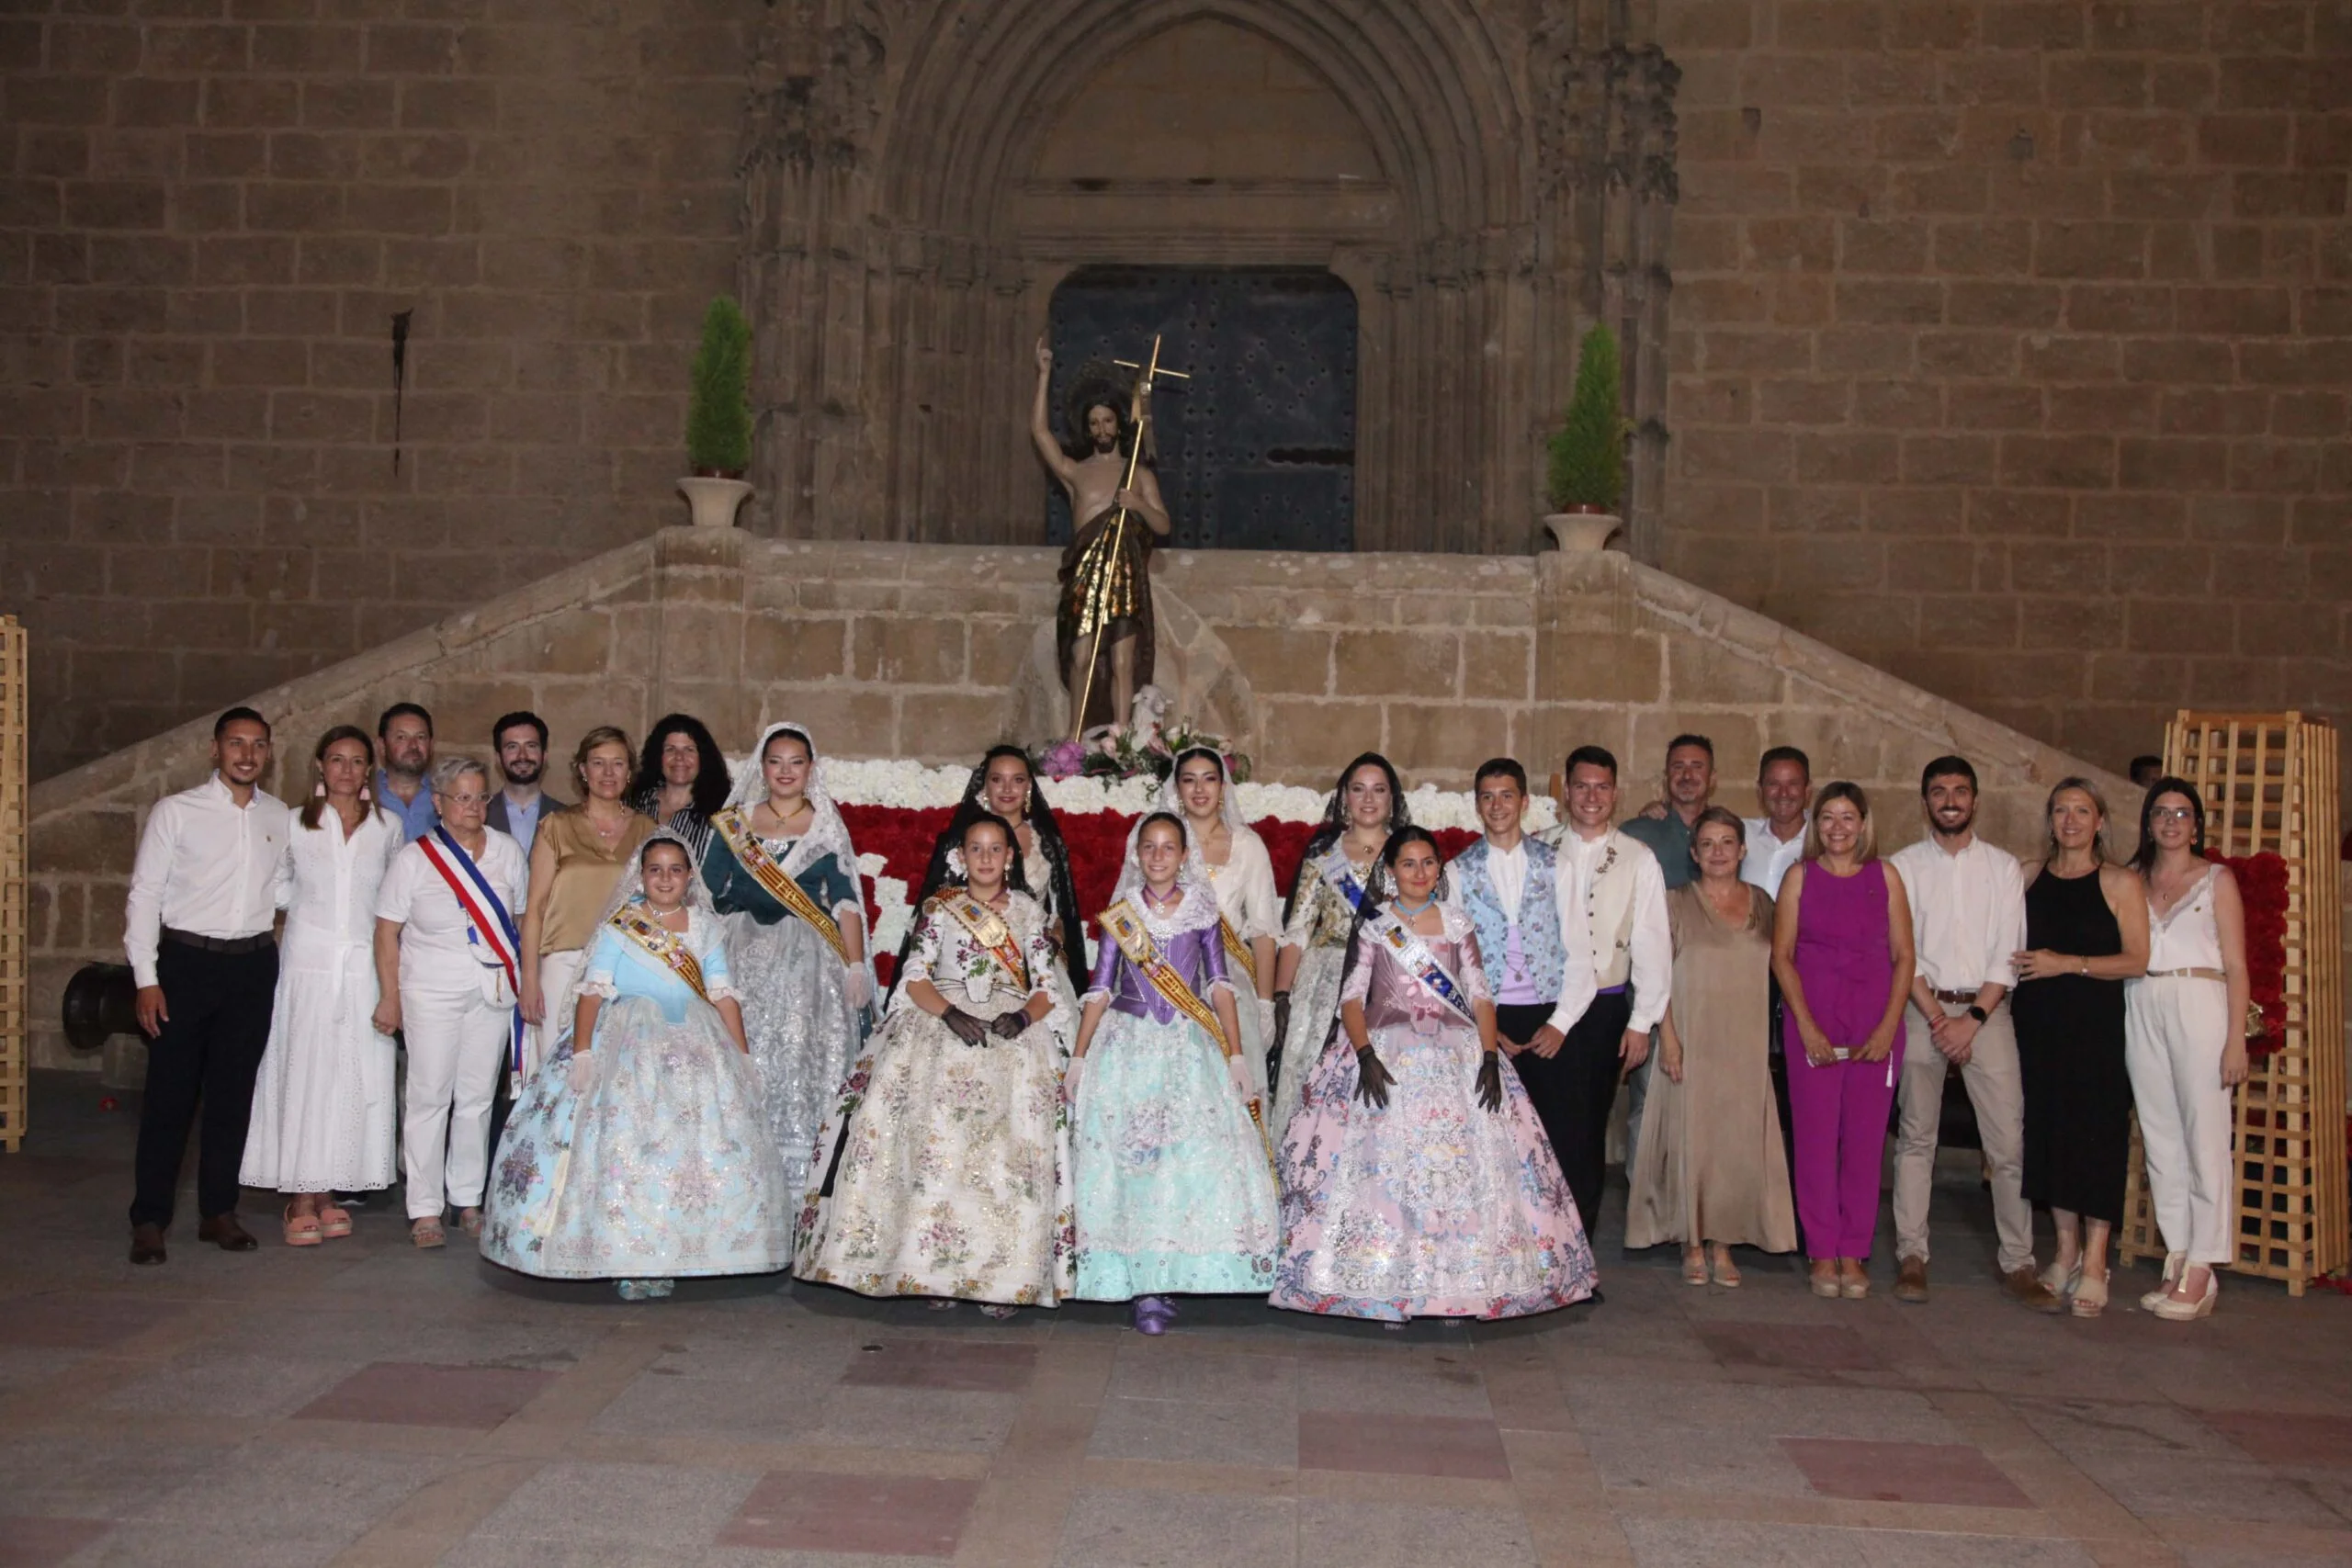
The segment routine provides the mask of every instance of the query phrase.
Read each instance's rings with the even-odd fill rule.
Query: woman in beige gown
[[[1667,896],[1674,953],[1672,999],[1662,1027],[1661,1058],[1645,1105],[1629,1202],[1626,1247],[1638,1249],[1674,1240],[1683,1245],[1683,1279],[1695,1286],[1709,1282],[1736,1287],[1742,1280],[1728,1250],[1736,1243],[1782,1253],[1795,1247],[1793,1207],[1770,1070],[1770,967],[1774,904],[1766,893],[1739,880],[1746,827],[1735,814],[1718,806],[1702,814],[1694,827],[1691,851],[1700,876]]]

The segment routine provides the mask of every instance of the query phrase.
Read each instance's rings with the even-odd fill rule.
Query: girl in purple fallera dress
[[[1102,938],[1065,1081],[1071,1107],[1078,1299],[1134,1302],[1135,1326],[1159,1335],[1175,1315],[1171,1293],[1262,1293],[1272,1281],[1276,1227],[1275,1191],[1256,1088],[1239,1056],[1234,990],[1226,967],[1216,893],[1187,860],[1187,836],[1178,818],[1156,812],[1140,824],[1134,852],[1139,884],[1099,917]]]
[[[1390,837],[1360,911],[1340,990],[1340,1028],[1306,1072],[1300,1108],[1285,1132],[1281,1153],[1283,1241],[1271,1303],[1293,1310],[1402,1322],[1416,1316],[1511,1317],[1546,1311],[1592,1295],[1595,1263],[1564,1176],[1516,1074],[1498,1054],[1494,1008],[1469,919],[1442,903],[1439,848],[1425,829],[1404,828]]]

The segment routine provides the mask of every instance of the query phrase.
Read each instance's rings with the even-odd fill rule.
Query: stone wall
[[[1681,68],[1669,398],[1672,451],[1662,564],[1949,697],[2111,766],[2158,746],[2177,706],[2352,712],[2351,225],[2346,222],[2352,15],[2341,4],[1905,0],[1658,0],[1658,38]]]
[[[243,694],[332,663],[684,516],[670,481],[682,470],[683,382],[700,310],[734,281],[740,192],[734,172],[753,0],[27,0],[0,21],[0,605],[22,616],[34,636],[34,776],[122,748]],[[413,310],[404,402],[392,393],[391,315]]]
[[[1486,756],[1515,753],[1543,778],[1575,743],[1599,742],[1620,754],[1632,805],[1654,790],[1666,739],[1684,728],[1708,732],[1717,743],[1724,801],[1749,812],[1758,751],[1783,741],[1807,749],[1819,778],[1853,777],[1874,789],[1889,846],[1917,835],[1916,771],[1928,757],[1957,749],[1984,773],[1987,831],[2030,851],[2042,796],[2075,762],[1747,611],[1617,555],[1517,558],[1200,554],[1161,557],[1156,581],[1184,674],[1246,738],[1264,777],[1322,786],[1357,751],[1383,749],[1411,782],[1462,787]],[[481,750],[496,715],[526,705],[548,718],[560,755],[590,725],[616,721],[635,734],[673,706],[699,712],[736,748],[772,719],[803,722],[828,752],[956,762],[1023,728],[1035,649],[1051,605],[1052,551],[755,539],[739,533],[670,529],[324,671],[249,696],[278,727],[275,789],[292,795],[307,784],[309,746],[332,723],[371,719],[391,699],[420,698],[435,710],[443,750]],[[35,786],[31,937],[36,1060],[65,1066],[56,1004],[70,973],[87,960],[120,961],[123,897],[141,813],[156,797],[202,778],[210,725],[202,719]]]

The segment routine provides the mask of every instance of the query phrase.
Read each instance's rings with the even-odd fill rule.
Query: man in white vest
[[[1585,745],[1568,754],[1565,775],[1566,821],[1557,835],[1561,880],[1583,887],[1596,996],[1552,1053],[1535,1044],[1514,1060],[1565,1173],[1589,1235],[1596,1232],[1598,1207],[1605,1180],[1607,1131],[1620,1079],[1647,1058],[1650,1033],[1669,1000],[1672,950],[1662,873],[1654,852],[1611,825],[1619,800],[1617,759],[1603,748]]]
[[[1522,831],[1528,788],[1523,769],[1513,759],[1496,758],[1481,765],[1474,780],[1475,800],[1485,835],[1448,865],[1449,900],[1470,919],[1476,932],[1483,968],[1496,1001],[1498,1042],[1526,1081],[1531,1066],[1541,1078],[1595,995],[1581,886],[1558,851]]]

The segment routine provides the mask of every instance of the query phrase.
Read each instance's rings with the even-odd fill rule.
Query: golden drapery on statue
[[[1150,683],[1153,677],[1155,633],[1148,573],[1153,532],[1130,515],[1123,527],[1115,527],[1121,508],[1105,508],[1080,527],[1064,552],[1058,573],[1059,591],[1056,621],[1058,669],[1070,670],[1074,651],[1082,655],[1093,645],[1099,616],[1104,645],[1133,636],[1135,642],[1135,687]],[[1097,681],[1089,694],[1088,710],[1073,728],[1081,729],[1101,723],[1125,723],[1127,716],[1115,711],[1115,695],[1109,681]]]

